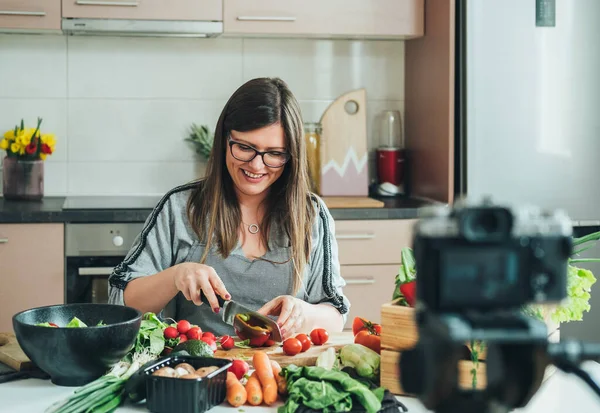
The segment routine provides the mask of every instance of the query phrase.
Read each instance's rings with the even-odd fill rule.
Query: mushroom
[[[197,373],[200,377],[204,377],[217,370],[218,370],[218,367],[214,366],[209,366],[207,367],[202,367],[196,370],[196,375]]]
[[[186,374],[181,376],[178,378],[185,379],[197,379],[202,378],[199,375],[195,374]]]
[[[174,369],[170,367],[162,367],[156,371],[152,374],[153,376],[170,377],[177,377],[178,375],[175,369]]]

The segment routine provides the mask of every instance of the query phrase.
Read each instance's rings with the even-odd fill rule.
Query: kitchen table
[[[581,380],[574,376],[557,371],[545,382],[526,408],[518,410],[519,413],[579,412],[591,413],[600,411],[600,397],[596,396]],[[23,380],[0,384],[0,412],[21,413],[41,413],[53,403],[67,397],[73,392],[74,388],[54,386],[50,381],[34,379]],[[210,409],[211,413],[229,413],[244,411],[248,413],[274,413],[279,404],[269,407],[264,406],[260,407],[244,406],[240,408],[234,408],[225,403]],[[398,397],[409,409],[409,413],[425,413],[428,411],[423,408],[417,399],[406,397]],[[596,382],[600,383],[600,364],[593,362],[588,362],[583,365]],[[120,412],[148,412],[143,403],[135,406],[127,404],[116,411]]]

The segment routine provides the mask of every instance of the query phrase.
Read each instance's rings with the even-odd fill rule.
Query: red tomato
[[[167,327],[164,331],[164,337],[167,339],[177,338],[179,335],[179,333],[176,328],[172,327]]]
[[[311,342],[309,338],[306,334],[299,334],[295,337],[301,342],[302,346],[302,350],[300,351],[304,352],[311,348]]]
[[[329,337],[328,333],[325,329],[321,328],[316,328],[311,331],[310,336],[312,342],[316,345],[321,345],[327,342]]]
[[[186,320],[180,320],[177,324],[177,329],[180,334],[185,334],[190,330],[191,326],[191,324]]]
[[[368,330],[363,330],[358,333],[355,337],[354,341],[356,344],[360,344],[371,349],[379,354],[381,350],[381,345],[380,341],[381,339],[379,335],[371,334]]]
[[[247,374],[249,370],[249,366],[247,362],[243,360],[239,359],[235,359],[233,360],[232,361],[232,366],[229,367],[228,371],[230,371],[235,374],[239,381],[240,380],[241,380],[245,374]]]
[[[216,341],[216,339],[215,335],[211,332],[205,332],[202,334],[202,338],[209,338],[213,340],[214,341]]]
[[[217,350],[216,341],[212,339],[209,337],[203,337],[199,340],[203,341],[209,345],[213,351],[215,351]]]
[[[353,335],[356,336],[360,331],[367,330],[374,334],[381,334],[381,325],[373,323],[366,319],[359,317],[355,317],[352,325]]]
[[[234,347],[235,344],[233,338],[230,336],[226,335],[221,337],[220,343],[223,350],[228,350]]]
[[[288,355],[293,356],[301,352],[302,350],[302,343],[296,338],[287,338],[283,343],[283,349],[284,353]]]
[[[182,343],[188,340],[188,337],[186,335],[182,334],[179,337],[179,343]]]
[[[189,329],[186,334],[188,339],[193,340],[199,340],[202,336],[202,332],[200,328],[198,327],[193,327]]]

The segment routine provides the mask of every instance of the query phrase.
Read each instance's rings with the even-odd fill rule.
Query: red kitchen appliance
[[[379,145],[376,151],[376,157],[378,184],[378,193],[381,195],[393,196],[403,192],[403,188],[405,151],[400,112],[395,110],[386,110],[380,115]]]

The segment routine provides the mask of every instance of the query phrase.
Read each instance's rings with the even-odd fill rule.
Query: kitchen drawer
[[[222,21],[223,11],[223,0],[109,0],[62,0],[63,17],[74,18],[97,18],[155,20],[187,20],[210,21]]]
[[[53,30],[61,30],[61,0],[0,0],[0,29],[6,29],[22,31]]]
[[[64,238],[64,224],[0,224],[0,332],[12,332],[12,316],[16,313],[30,308],[65,303]]]
[[[341,273],[347,284],[344,288],[344,293],[349,300],[351,305],[345,329],[351,329],[353,317],[360,316],[374,322],[380,323],[381,317],[381,306],[385,303],[391,301],[395,282],[395,277],[398,272],[399,265],[360,265],[356,266],[341,266]]]
[[[335,221],[336,235],[339,252],[340,265],[355,264],[396,264],[401,262],[401,248],[412,246],[413,227],[417,220],[350,220],[346,221]]]
[[[317,0],[224,0],[224,34],[230,34],[327,36],[397,38],[408,38],[424,35],[424,0],[329,0],[325,1]]]

